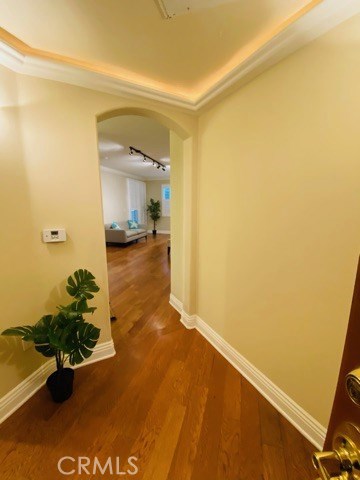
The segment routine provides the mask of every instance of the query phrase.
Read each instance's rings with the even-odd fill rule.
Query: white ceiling
[[[154,120],[149,118],[128,115],[116,117],[99,123],[98,128],[99,155],[101,166],[144,179],[169,179],[170,173],[170,157],[169,130]],[[129,147],[132,146],[142,151],[146,154],[159,161],[167,166],[165,172],[156,168],[149,162],[144,163],[142,158],[138,156],[129,154]]]

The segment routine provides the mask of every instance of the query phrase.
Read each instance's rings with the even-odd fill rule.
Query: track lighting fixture
[[[143,162],[148,162],[146,161],[152,162],[152,165],[159,169],[161,168],[165,173],[166,169],[166,165],[165,165],[142,152],[141,150],[137,149],[134,147],[130,146],[129,149],[129,154],[132,155],[136,154],[142,156],[143,158]]]

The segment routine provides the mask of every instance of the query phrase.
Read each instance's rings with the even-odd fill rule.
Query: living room
[[[99,122],[98,129],[98,137],[103,209],[106,243],[121,246],[147,239],[147,234],[158,235],[170,235],[170,202],[171,198],[170,175],[170,134],[168,129],[153,119],[134,115],[124,115]]]

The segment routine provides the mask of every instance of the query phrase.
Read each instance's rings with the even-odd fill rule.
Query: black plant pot
[[[153,235],[156,235],[157,234],[157,230],[152,230]]]
[[[48,377],[46,384],[52,396],[53,400],[57,403],[61,403],[65,401],[71,397],[73,390],[74,370],[70,368],[64,368],[53,373]]]

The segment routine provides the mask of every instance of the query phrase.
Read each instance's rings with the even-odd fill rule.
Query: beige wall
[[[154,180],[150,181],[146,181],[146,189],[147,205],[152,197],[155,201],[160,200],[162,203],[162,184],[170,184],[170,180]],[[165,231],[170,232],[170,217],[161,216],[161,217],[156,223],[156,229],[160,231]],[[151,230],[153,229],[153,222],[148,216],[148,229]]]
[[[198,314],[243,355],[304,408],[325,425],[328,421],[346,330],[360,245],[360,87],[360,15],[347,22],[288,58],[201,116],[199,128],[200,156],[199,183]]]
[[[114,221],[118,221],[123,222],[129,219],[127,179],[125,176],[107,171],[101,169],[101,185],[102,191],[103,213],[105,223],[111,223]]]
[[[87,268],[93,272],[101,288],[94,303],[99,308],[92,319],[102,330],[100,342],[111,339],[108,309],[107,276],[96,128],[96,116],[109,110],[127,108],[131,111],[136,108],[147,114],[148,110],[155,111],[155,117],[164,122],[170,128],[180,124],[180,133],[195,131],[196,119],[179,111],[151,102],[130,100],[56,82],[15,75],[1,68],[0,83],[0,137],[0,176],[2,180],[0,194],[2,233],[0,237],[0,262],[3,281],[0,296],[3,314],[0,319],[0,330],[13,325],[30,324],[38,320],[44,313],[52,312],[58,303],[68,301],[64,295],[64,279],[78,267]],[[23,352],[19,342],[15,341],[10,344],[16,348],[6,347],[5,340],[1,337],[0,376],[0,396],[8,392],[40,364],[42,357],[31,350]],[[43,244],[40,235],[42,228],[61,225],[67,229],[68,241],[62,244]]]
[[[1,222],[0,247],[1,283],[0,296],[2,307],[2,314],[0,318],[0,331],[11,325],[29,322],[31,318],[39,318],[51,291],[55,285],[51,285],[41,299],[38,293],[40,288],[39,283],[43,283],[43,269],[35,276],[38,248],[36,248],[40,238],[40,230],[33,236],[33,212],[31,200],[31,190],[28,180],[27,167],[25,161],[21,125],[20,110],[18,106],[17,76],[10,71],[0,67],[0,202]],[[39,366],[42,362],[42,357],[31,350],[24,353],[16,339],[0,337],[0,396],[6,393]]]
[[[178,300],[184,301],[184,287],[183,283],[184,275],[184,244],[183,240],[184,228],[183,195],[184,191],[183,178],[183,143],[176,133],[171,130],[170,137],[171,178],[170,180],[171,188],[171,216],[170,220],[171,234],[171,292]]]

